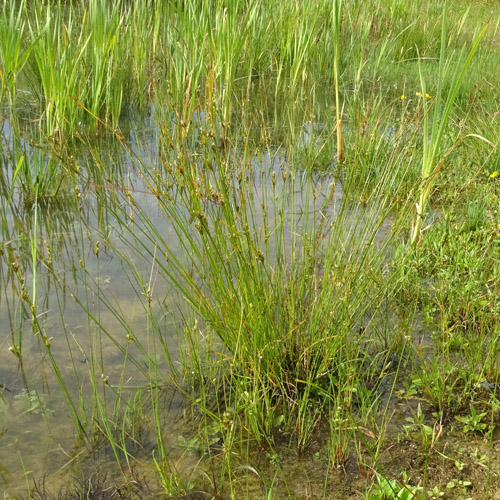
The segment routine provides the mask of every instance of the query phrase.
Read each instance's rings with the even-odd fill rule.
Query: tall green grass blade
[[[419,58],[419,69],[424,105],[423,132],[423,154],[421,172],[421,185],[416,206],[416,212],[410,240],[414,245],[419,240],[427,203],[433,186],[449,152],[443,155],[442,146],[445,131],[447,127],[455,101],[466,72],[484,34],[487,29],[486,25],[475,40],[464,62],[457,65],[451,77],[450,89],[444,99],[444,82],[450,71],[451,59],[447,58],[446,51],[447,27],[446,20],[447,14],[446,3],[443,7],[441,34],[441,42],[438,77],[437,82],[437,92],[433,104],[434,108],[433,119],[429,129],[429,106],[426,100],[427,90],[426,83]]]

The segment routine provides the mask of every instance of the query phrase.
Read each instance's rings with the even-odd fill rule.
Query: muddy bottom
[[[167,436],[179,436],[176,441],[170,437],[168,456],[169,464],[161,461],[153,430],[144,425],[135,436],[128,435],[125,447],[129,455],[119,454],[122,471],[117,466],[116,455],[108,441],[96,439],[93,448],[88,446],[80,455],[79,465],[70,467],[72,480],[68,483],[68,470],[35,481],[31,495],[37,500],[54,499],[122,499],[173,498],[194,500],[217,499],[363,499],[382,500],[387,498],[500,499],[500,484],[498,477],[500,470],[500,434],[495,432],[487,437],[471,432],[464,433],[461,424],[453,419],[433,426],[433,434],[426,437],[406,420],[409,410],[402,411],[406,404],[401,402],[401,409],[395,411],[381,438],[368,429],[359,428],[357,442],[351,442],[348,454],[340,465],[332,466],[331,447],[327,446],[328,437],[319,431],[313,438],[309,447],[300,453],[289,442],[290,436],[282,436],[282,443],[272,448],[252,442],[237,445],[228,451],[215,437],[208,448],[192,425],[181,418],[164,422],[162,432]],[[408,496],[401,496],[403,491],[409,491]],[[432,417],[426,418],[430,428]]]

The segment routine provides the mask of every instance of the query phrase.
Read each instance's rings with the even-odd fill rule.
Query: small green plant
[[[456,416],[455,419],[464,424],[463,427],[463,433],[473,432],[484,433],[488,429],[489,431],[490,427],[488,424],[482,422],[483,418],[488,414],[486,412],[478,413],[475,408],[471,403],[470,406],[470,414],[463,416]]]
[[[447,483],[446,488],[449,490],[459,491],[462,495],[466,495],[470,489],[471,489],[473,484],[472,482],[467,480],[453,479]]]
[[[484,465],[487,461],[488,458],[486,454],[481,454],[477,448],[470,452],[470,456],[475,459],[477,463],[484,466]]]
[[[428,490],[427,493],[427,498],[429,498],[433,500],[437,500],[444,497],[445,496],[445,492],[441,490],[438,486],[434,486],[433,488]]]
[[[424,490],[421,486],[411,486],[407,484],[408,479],[406,474],[404,471],[403,474],[402,481],[395,479],[389,479],[379,474],[376,474],[377,484],[373,485],[365,498],[368,500],[420,500],[422,497],[418,494]]]
[[[418,430],[422,444],[425,448],[432,447],[440,436],[441,427],[439,423],[439,419],[437,419],[432,427],[424,423],[425,419],[425,416],[421,408],[421,404],[419,402],[416,412],[413,412],[413,416],[405,418],[405,420],[409,425],[404,426],[405,431],[408,436],[413,432]]]

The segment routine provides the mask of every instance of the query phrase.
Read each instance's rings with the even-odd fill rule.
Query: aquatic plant
[[[16,91],[18,86],[17,77],[28,61],[33,44],[25,47],[23,43],[26,22],[23,15],[25,11],[25,1],[19,3],[15,0],[3,0],[0,15],[0,105],[3,104],[3,100],[6,96],[13,117],[15,116],[14,111],[16,104]]]
[[[226,405],[247,410],[242,417],[256,440],[271,439],[276,420],[282,414],[288,429],[294,428],[301,447],[308,442],[316,417],[311,418],[311,400],[340,401],[349,406],[357,394],[365,393],[360,375],[368,353],[365,336],[354,333],[362,326],[370,329],[365,315],[377,316],[377,304],[387,287],[375,288],[374,283],[382,284],[389,236],[376,238],[393,205],[389,196],[398,166],[397,157],[380,176],[363,206],[356,204],[351,185],[338,183],[342,194],[333,200],[329,200],[331,177],[315,179],[312,170],[293,168],[293,158],[281,157],[269,151],[264,157],[244,143],[228,151],[212,151],[210,139],[197,142],[196,155],[183,147],[174,155],[164,155],[165,174],[139,160],[138,167],[164,216],[164,224],[153,223],[128,192],[127,197],[133,211],[134,224],[130,225],[124,212],[117,212],[135,254],[148,255],[153,268],[186,300],[189,307],[181,314],[201,320],[207,335],[214,335],[222,342],[220,347],[212,342],[212,348],[220,351],[220,362],[230,388]],[[202,370],[209,360],[195,361],[198,355],[190,352],[185,361],[185,371]],[[146,298],[152,300],[147,279],[140,276],[135,265],[133,271]],[[200,137],[210,137],[210,132],[199,129]],[[168,144],[174,139],[167,135],[160,140]],[[200,333],[196,327],[190,334],[196,338]],[[132,270],[133,258],[125,257]],[[188,337],[190,345],[198,342]],[[166,239],[164,228],[170,228]]]

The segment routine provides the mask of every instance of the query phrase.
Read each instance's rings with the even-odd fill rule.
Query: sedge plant
[[[269,151],[265,156],[244,144],[230,152],[213,152],[209,133],[200,133],[195,153],[184,144],[179,144],[175,156],[165,148],[164,175],[136,158],[138,168],[164,216],[164,224],[154,223],[133,199],[133,191],[129,191],[127,203],[132,203],[134,225],[129,224],[126,212],[117,212],[115,216],[122,224],[134,253],[148,258],[168,285],[184,298],[186,310],[204,325],[207,332],[213,332],[220,343],[211,362],[216,361],[227,379],[227,398],[223,404],[230,407],[237,401],[245,401],[244,425],[257,440],[272,438],[276,421],[296,431],[301,449],[309,441],[315,420],[314,413],[322,414],[322,395],[327,389],[341,392],[344,404],[353,404],[365,353],[363,336],[351,338],[368,309],[376,316],[378,291],[373,288],[378,273],[382,276],[389,238],[377,236],[391,208],[390,194],[399,163],[395,157],[362,207],[351,196],[353,187],[345,184],[341,198],[329,199],[331,179],[315,179],[310,169],[298,170],[292,160]],[[168,135],[162,139],[169,144],[173,139]]]

